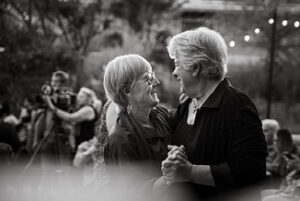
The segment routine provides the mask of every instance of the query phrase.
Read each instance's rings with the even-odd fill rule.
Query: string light
[[[269,25],[270,24],[273,24],[274,23],[274,19],[272,18],[268,20]]]
[[[250,39],[250,36],[249,35],[245,35],[244,38],[244,39],[247,43]]]
[[[255,28],[254,32],[257,34],[261,33],[260,32],[260,29],[259,28]]]
[[[287,26],[288,22],[287,20],[283,20],[282,22],[282,26]]]
[[[235,41],[230,41],[229,45],[230,47],[234,47],[235,45]]]
[[[294,23],[294,27],[297,28],[299,28],[300,24],[300,22],[299,21],[295,21]]]

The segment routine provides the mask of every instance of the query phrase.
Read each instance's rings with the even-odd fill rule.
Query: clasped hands
[[[182,144],[181,146],[169,145],[168,148],[169,150],[167,158],[163,161],[162,160],[162,165],[161,170],[166,181],[166,184],[169,185],[176,182],[183,182],[190,181],[191,174],[192,168],[192,164],[189,162],[185,152],[185,148]]]

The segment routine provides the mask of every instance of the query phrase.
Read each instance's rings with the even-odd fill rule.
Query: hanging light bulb
[[[288,22],[287,20],[283,20],[282,22],[282,26],[287,26]]]
[[[260,29],[259,28],[255,28],[254,32],[257,34],[261,33],[260,32]]]
[[[299,21],[295,21],[294,23],[294,27],[297,28],[299,28],[300,26],[300,22]]]
[[[5,50],[5,48],[4,47],[0,47],[0,53],[4,52]]]
[[[244,39],[247,43],[250,39],[250,36],[249,35],[245,35],[244,38]]]
[[[235,41],[230,41],[229,45],[230,47],[234,47],[235,45]]]
[[[272,18],[268,20],[269,25],[270,24],[273,24],[274,23],[274,19]]]

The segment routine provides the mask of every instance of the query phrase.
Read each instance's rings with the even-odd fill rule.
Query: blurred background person
[[[21,143],[18,137],[15,126],[12,124],[8,123],[5,119],[10,112],[10,109],[9,104],[4,100],[5,99],[0,97],[0,138],[1,162],[3,158],[3,160],[8,162],[10,161],[11,162],[13,158],[13,156],[17,153],[21,146]]]
[[[267,169],[271,174],[282,177],[287,175],[291,170],[291,168],[288,164],[288,160],[295,158],[295,156],[299,157],[299,152],[297,147],[293,142],[292,136],[288,129],[279,129],[275,135],[274,142],[274,152],[270,155],[269,159],[271,159],[266,163]]]
[[[82,87],[77,95],[76,103],[77,109],[77,111],[71,113],[69,112],[64,111],[55,106],[52,102],[50,97],[46,95],[45,99],[47,104],[51,110],[58,118],[73,124],[75,124],[76,128],[75,141],[75,150],[76,150],[79,144],[85,141],[89,140],[93,138],[95,134],[95,123],[98,118],[98,114],[96,110],[93,105],[93,94],[92,90],[85,87]]]
[[[268,149],[269,152],[271,151],[269,149],[273,149],[274,143],[274,137],[277,132],[280,128],[279,123],[274,119],[265,119],[263,120],[262,121],[262,125],[263,131],[265,136]]]
[[[278,189],[266,189],[261,192],[261,196],[263,201],[278,201],[285,200],[292,201],[300,199],[300,157],[299,152],[296,146],[292,140],[291,133],[286,129],[280,129],[275,136],[275,144],[276,150],[273,163],[269,164],[267,162],[267,167],[269,167],[273,174],[281,177],[282,179]]]
[[[82,171],[77,172],[79,181],[78,180],[78,185],[87,185],[92,182],[91,175],[94,171],[89,167],[93,167],[94,157],[95,150],[95,143],[93,139],[95,135],[95,124],[98,119],[98,114],[97,110],[93,107],[93,92],[90,88],[82,87],[79,91],[76,98],[76,112],[68,112],[58,108],[52,102],[50,96],[45,96],[46,103],[52,112],[60,119],[74,125],[75,131],[75,157],[73,160],[73,165],[76,167],[83,167]]]

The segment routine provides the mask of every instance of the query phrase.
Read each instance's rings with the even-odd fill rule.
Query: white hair
[[[107,97],[115,103],[122,109],[126,108],[128,104],[128,101],[125,90],[129,90],[128,87],[132,86],[133,82],[144,73],[151,70],[151,66],[149,62],[141,56],[133,54],[118,56],[108,63],[104,75],[104,81],[103,81],[105,92]]]
[[[224,78],[227,72],[227,61],[228,63],[227,47],[223,37],[217,32],[213,30],[209,29],[205,27],[201,27],[194,30],[189,30],[176,35],[170,40],[168,47],[168,51],[171,58],[180,57],[183,67],[187,70],[193,70],[195,66],[200,66],[200,74],[207,78],[220,80]]]
[[[79,91],[79,93],[84,93],[88,96],[88,100],[89,104],[93,103],[94,99],[93,101],[93,97],[94,91],[86,87],[81,87]]]
[[[273,119],[263,119],[262,122],[263,127],[270,128],[274,130],[275,131],[280,129],[279,123],[275,120]]]

